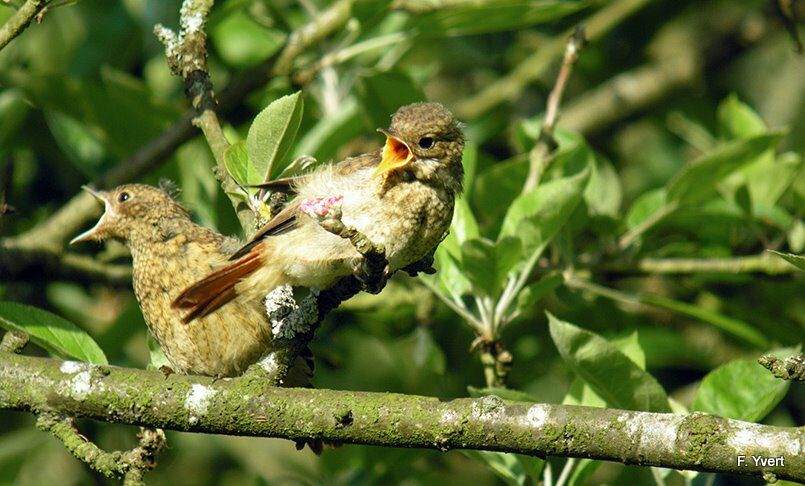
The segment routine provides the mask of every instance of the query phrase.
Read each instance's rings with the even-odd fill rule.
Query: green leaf
[[[538,281],[527,286],[522,290],[518,296],[517,305],[518,309],[522,310],[531,307],[548,294],[554,290],[560,285],[564,283],[564,276],[560,273],[545,276]]]
[[[4,150],[10,147],[20,129],[22,128],[30,110],[30,105],[26,102],[22,91],[14,88],[6,88],[0,94],[0,145]]]
[[[591,174],[589,183],[584,192],[584,199],[592,215],[604,215],[614,217],[618,217],[623,196],[622,191],[621,182],[615,169],[610,162],[600,157],[598,157],[593,165],[593,169]]]
[[[487,169],[480,172],[477,176],[472,198],[473,206],[479,209],[478,218],[486,222],[493,232],[500,227],[507,209],[522,191],[524,181],[528,172],[528,158],[524,155],[519,155],[511,159],[502,162],[496,163]]]
[[[44,117],[53,137],[60,149],[67,157],[72,165],[80,170],[86,178],[96,178],[100,173],[106,153],[104,146],[92,132],[89,127],[72,117],[57,111],[45,110]]]
[[[648,220],[654,215],[663,210],[667,202],[667,193],[664,187],[646,192],[637,198],[630,208],[626,218],[627,228],[632,229],[640,225]]]
[[[590,175],[589,165],[586,169],[575,175],[551,181],[540,185],[532,191],[517,197],[507,211],[498,239],[514,236],[519,236],[522,241],[526,254],[537,253],[542,251],[565,223],[581,200]]]
[[[267,28],[259,24],[242,8],[228,15],[214,26],[210,31],[211,40],[217,52],[225,62],[237,68],[245,68],[253,66],[266,59],[279,49],[283,44],[286,36],[278,30]]]
[[[583,379],[609,406],[623,409],[662,412],[671,412],[666,392],[653,376],[643,370],[613,344],[596,334],[560,320],[548,313],[550,334],[562,357],[575,373]]]
[[[726,137],[730,139],[747,138],[764,133],[767,129],[766,125],[762,119],[752,108],[740,101],[736,94],[732,94],[719,105],[717,112],[717,117],[720,130]]]
[[[229,146],[224,153],[224,162],[228,173],[238,184],[242,185],[257,184],[262,181],[256,180],[251,174],[256,174],[250,162],[245,141],[241,140]]]
[[[262,178],[259,182],[275,178],[292,161],[287,158],[301,122],[303,109],[303,99],[300,91],[275,100],[259,113],[249,129],[246,141],[248,157],[255,170]]]
[[[436,275],[422,277],[435,282],[442,291],[458,300],[462,296],[470,293],[472,289],[472,285],[465,274],[461,270],[460,265],[456,257],[450,254],[443,244],[437,248],[434,257],[434,266],[437,270]]]
[[[455,207],[449,233],[440,246],[445,247],[447,251],[457,259],[461,258],[461,245],[466,241],[471,239],[478,238],[479,234],[478,224],[466,199],[460,198],[455,201]]]
[[[149,369],[158,370],[164,366],[168,368],[172,366],[165,355],[161,346],[150,332],[147,333],[147,344],[149,351],[150,358]]]
[[[497,242],[492,242],[484,238],[478,238],[466,241],[461,246],[461,268],[472,284],[474,289],[477,293],[493,297],[497,296],[502,290],[503,284],[508,274],[522,258],[522,246],[520,240],[514,237],[505,237]]]
[[[758,348],[765,348],[768,344],[768,340],[766,336],[750,324],[735,318],[731,317],[697,306],[689,304],[665,297],[657,295],[648,294],[639,296],[640,302],[646,304],[658,307],[701,320],[714,326]]]
[[[520,486],[524,485],[528,477],[525,469],[515,454],[488,451],[462,450],[461,452],[467,456],[475,459],[485,464],[508,486]]]
[[[448,6],[425,12],[413,19],[413,24],[421,34],[431,36],[438,35],[459,36],[520,29],[537,24],[553,21],[575,12],[586,6],[588,2],[578,1],[524,0],[464,0],[449,2]]]
[[[780,402],[787,392],[790,385],[789,381],[779,379],[754,360],[744,359],[732,361],[717,368],[705,376],[698,389],[691,410],[715,414],[723,417],[758,423]],[[774,354],[786,357],[799,352],[793,348],[774,352]]]
[[[464,170],[463,187],[464,187],[463,194],[464,198],[469,198],[471,195],[478,165],[479,151],[478,144],[469,140],[466,141],[462,156],[462,165]]]
[[[799,269],[805,272],[805,256],[788,253],[781,252],[773,250],[766,250],[782,258]]]
[[[103,352],[93,339],[85,332],[72,323],[52,313],[30,306],[13,302],[0,301],[0,326],[8,330],[17,330],[27,333],[34,343],[61,358],[68,359],[76,359],[97,364],[109,364]]]
[[[714,190],[717,183],[734,171],[755,160],[767,150],[771,149],[782,136],[778,132],[735,141],[724,144],[687,165],[669,184],[667,190],[667,198],[670,203],[699,204],[708,198]]]
[[[386,71],[384,72],[374,72],[359,79],[356,85],[359,101],[360,109],[368,125],[371,129],[387,127],[390,123],[391,117],[400,107],[412,103],[422,101],[426,99],[424,92],[415,83],[411,77],[400,71]]]

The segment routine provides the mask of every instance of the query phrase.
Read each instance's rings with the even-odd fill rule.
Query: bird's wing
[[[279,235],[292,230],[297,226],[297,217],[299,213],[299,207],[301,203],[298,198],[293,200],[281,211],[256,233],[253,236],[247,243],[230,256],[229,260],[236,260],[245,255],[265,238],[271,236]]]
[[[337,174],[344,175],[360,169],[376,167],[380,164],[382,153],[380,149],[374,151],[348,158],[335,164],[334,169]]]
[[[285,233],[296,228],[301,202],[298,197],[293,200],[252,237],[250,241],[232,255],[229,260],[236,260],[245,255],[265,238]],[[372,152],[348,158],[333,165],[333,169],[337,174],[344,175],[363,168],[370,168],[379,165],[381,158],[381,151],[377,150]],[[295,187],[303,176],[288,178],[267,183],[281,183],[291,188]]]
[[[306,177],[304,175],[296,176],[277,179],[258,184],[250,185],[245,187],[267,189],[273,192],[278,192],[290,194],[294,194],[296,192],[296,188],[301,178]]]

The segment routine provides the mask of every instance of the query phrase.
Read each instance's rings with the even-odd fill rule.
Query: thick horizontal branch
[[[267,387],[264,381],[254,377],[215,380],[211,378],[174,375],[6,354],[0,356],[0,408],[38,413],[47,412],[106,421],[185,431],[248,436],[277,437],[295,440],[319,439],[348,443],[444,450],[473,449],[600,459],[649,466],[753,475],[805,481],[805,427],[787,428],[741,422],[700,413],[681,415],[505,401],[493,396],[476,399],[441,400],[436,398],[395,394]],[[750,457],[781,458],[773,466],[761,467]],[[747,459],[743,465],[738,464],[739,455]]]

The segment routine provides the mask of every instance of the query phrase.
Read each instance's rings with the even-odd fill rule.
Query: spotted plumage
[[[355,227],[373,242],[384,246],[391,271],[402,268],[423,258],[432,252],[448,231],[456,197],[461,191],[463,172],[461,162],[464,140],[460,125],[446,108],[437,103],[417,103],[402,107],[393,115],[389,129],[381,130],[387,137],[385,148],[319,168],[310,174],[282,183],[297,197],[246,245],[233,255],[234,262],[192,285],[176,299],[174,306],[185,311],[188,321],[218,309],[236,296],[257,299],[282,284],[323,289],[331,286],[340,278],[353,273],[361,257],[349,241],[322,229],[316,217],[301,210],[306,207],[317,207],[320,200],[337,200],[344,224]]]
[[[214,376],[233,376],[239,374],[271,348],[272,334],[261,300],[235,299],[225,312],[210,313],[188,325],[183,322],[181,312],[171,307],[172,302],[184,288],[227,263],[230,256],[241,245],[239,241],[193,223],[184,207],[164,190],[141,184],[130,184],[108,191],[91,191],[105,206],[105,212],[94,227],[73,241],[115,239],[121,240],[130,248],[133,260],[133,288],[144,318],[151,332],[160,344],[174,371],[178,373]]]

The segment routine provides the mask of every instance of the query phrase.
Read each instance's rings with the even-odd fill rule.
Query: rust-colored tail
[[[197,318],[206,316],[236,297],[235,285],[247,276],[258,270],[262,265],[262,246],[257,246],[242,258],[196,282],[182,292],[172,303],[173,308],[188,310],[182,319],[186,324]]]

